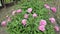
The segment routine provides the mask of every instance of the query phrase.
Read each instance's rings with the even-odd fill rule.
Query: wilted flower
[[[19,9],[15,12],[20,13],[23,11],[20,9]]]
[[[6,18],[7,22],[11,21],[11,19],[8,15],[6,16],[7,20]]]
[[[25,18],[27,19],[29,15],[27,14],[25,14],[24,17]]]
[[[7,22],[6,21],[2,21],[1,24],[1,26],[6,26]]]
[[[42,25],[37,28],[43,32],[45,31],[45,26]]]
[[[25,19],[23,19],[22,22],[23,25],[26,25],[27,20]]]
[[[7,14],[6,18],[10,17],[8,16]]]
[[[35,13],[34,12],[33,17],[37,17],[37,14]]]
[[[12,15],[15,15],[16,11],[16,10],[12,12]]]
[[[44,25],[44,27],[47,23],[46,20],[41,20],[40,23],[40,25]]]
[[[50,6],[48,4],[44,4],[44,6],[48,9],[50,9]]]
[[[30,13],[32,12],[32,8],[28,8],[27,12]]]
[[[59,27],[57,26],[54,27],[56,31],[59,31]]]
[[[51,7],[52,12],[56,13],[56,8],[55,7]]]
[[[7,19],[7,22],[11,21],[11,18],[9,16]]]
[[[7,22],[11,21],[11,19],[9,16],[7,20],[9,21]]]
[[[48,19],[52,22],[50,23],[55,23],[55,21],[56,23],[55,18],[52,17]]]

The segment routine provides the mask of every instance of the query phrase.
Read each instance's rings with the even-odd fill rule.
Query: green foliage
[[[5,3],[9,3],[14,1],[13,0],[4,0]]]
[[[55,34],[55,32],[53,28],[53,26],[48,19],[49,19],[49,13],[48,15],[49,10],[47,10],[44,6],[44,2],[43,2],[39,0],[28,0],[30,1],[25,0],[24,3],[22,0],[21,4],[16,5],[19,6],[20,6],[21,10],[22,8],[22,13],[16,14],[16,16],[12,16],[11,19],[12,17],[12,21],[8,23],[7,28],[7,29],[10,33],[11,34]],[[30,12],[29,17],[27,20],[27,22],[26,26],[23,26],[21,22],[22,20],[23,18],[24,20],[24,13],[25,15],[27,11],[25,11],[29,8],[32,8],[33,10],[31,14]],[[46,30],[43,32],[42,32],[38,30],[39,22],[42,18],[43,19],[47,21]],[[36,13],[38,14],[38,17],[37,18],[33,18],[32,15],[32,13]],[[19,9],[17,7],[14,8]]]

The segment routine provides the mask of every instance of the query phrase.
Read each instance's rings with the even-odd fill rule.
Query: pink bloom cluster
[[[39,25],[38,29],[44,32],[45,30],[45,25],[48,23],[44,20],[41,20],[39,24]]]
[[[53,13],[56,13],[56,8],[55,7],[51,7],[47,4],[44,4],[44,5],[47,9],[51,9]]]
[[[55,24],[56,20],[55,22],[55,18],[52,17],[48,19],[52,22],[51,23]],[[57,31],[59,31],[59,27],[58,26],[54,26],[54,29]]]
[[[6,18],[8,18],[6,20],[1,22],[1,26],[6,26],[8,21],[9,23],[11,20],[11,19],[7,14]]]
[[[29,14],[24,14],[24,18],[27,18],[25,19],[23,19],[22,22],[23,25],[26,25],[26,21],[28,20],[25,20],[29,17]],[[33,12],[32,11],[32,8],[28,8],[27,11],[29,13]],[[37,14],[35,13],[31,16],[36,17],[37,17]]]
[[[26,20],[29,16],[29,14],[24,14],[24,18],[27,18],[22,20],[22,23],[25,27],[27,20]],[[32,11],[32,8],[28,8],[27,11],[29,13],[33,12]]]
[[[44,4],[44,6],[48,9],[52,10],[53,13],[56,13],[57,9],[56,11],[56,7],[51,7],[47,4]],[[52,17],[50,18],[49,19],[51,23],[56,24],[56,22],[55,18]],[[60,27],[56,26],[54,27],[56,31],[59,31],[59,28]],[[49,12],[49,14],[50,14],[50,13]]]
[[[42,31],[43,33],[45,31],[45,27],[47,24],[46,20],[41,20],[39,24],[39,25],[38,29]],[[27,19],[29,16],[29,14],[24,14],[24,18],[27,18],[25,19],[24,19],[20,22],[25,26],[27,23]],[[1,25],[4,26],[6,26],[7,22],[11,21],[11,19],[7,14],[6,18],[7,16],[7,21],[2,21]],[[56,12],[56,8],[54,7],[49,8],[51,7],[47,4],[43,5],[48,9],[49,9],[53,10],[51,11],[55,13]],[[21,13],[22,11],[23,10],[19,9],[14,11],[13,10],[12,15],[15,15],[15,13]],[[55,18],[52,17],[48,19],[52,22],[50,23],[55,23],[55,21],[56,23]],[[32,8],[28,8],[27,11],[29,13],[33,12],[32,11]],[[37,15],[36,13],[32,13],[34,14],[32,15],[34,18],[38,16]],[[58,26],[53,27],[57,30],[55,31],[59,31],[59,30]]]

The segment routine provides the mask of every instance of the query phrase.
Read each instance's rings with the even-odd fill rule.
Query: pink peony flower
[[[59,27],[57,26],[56,26],[53,28],[57,31],[59,31]]]
[[[16,10],[12,12],[12,15],[15,15],[16,11]]]
[[[6,21],[2,21],[1,24],[1,26],[6,26],[7,22]]]
[[[46,20],[41,20],[40,23],[40,25],[44,25],[44,27],[47,23]]]
[[[41,25],[43,26],[40,26],[37,28],[43,32],[45,31],[45,26]]]
[[[35,13],[34,12],[33,17],[37,17],[37,14]]]
[[[32,12],[32,8],[28,8],[27,12],[30,13]]]
[[[56,8],[55,7],[51,7],[52,12],[56,13]]]
[[[30,15],[26,14],[25,13],[24,18],[28,18],[28,16]]]
[[[50,6],[48,4],[44,4],[44,6],[48,9],[50,9]]]
[[[55,21],[56,23],[55,18],[52,17],[48,19],[52,22],[50,23],[55,23]]]
[[[26,25],[27,20],[25,19],[23,19],[22,22],[23,25]]]
[[[15,12],[20,13],[23,11],[20,9],[19,9]]]

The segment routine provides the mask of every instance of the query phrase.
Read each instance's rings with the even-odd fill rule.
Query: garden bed
[[[50,11],[44,7],[44,3],[42,3],[42,1],[40,1],[41,3],[35,2],[34,0],[33,3],[30,1],[31,2],[31,6],[29,2],[27,3],[27,1],[25,2],[22,1],[23,4],[19,4],[15,7],[15,10],[22,9],[23,12],[22,13],[17,14],[14,16],[11,17],[12,20],[13,21],[9,22],[8,27],[9,30],[8,31],[11,32],[10,34],[14,33],[13,34],[15,33],[18,34],[21,33],[24,34],[27,33],[28,34],[28,33],[34,34],[34,33],[37,34],[38,33],[38,34],[41,33],[41,34],[52,34],[52,33],[55,34],[52,24],[48,20],[49,17],[48,17],[49,15],[48,15],[48,11],[51,12],[51,11]],[[24,16],[23,15],[26,14],[26,11],[28,8],[32,8],[33,11],[32,12],[31,14],[29,14],[30,15],[27,22],[28,22],[27,25],[24,27],[21,22],[23,18],[24,19]],[[46,25],[46,29],[48,28],[48,30],[46,30],[45,32],[42,32],[37,29],[39,25],[39,20],[44,19],[45,20],[48,21],[47,23],[50,23]],[[32,16],[33,13],[36,13],[38,16],[37,18],[34,18]],[[40,11],[40,13],[36,11]],[[36,5],[35,3],[37,3]],[[36,23],[35,25],[34,23]],[[50,27],[48,25],[50,25]],[[50,29],[52,29],[52,31]],[[21,30],[22,30],[22,33]],[[34,3],[34,5],[33,4]],[[18,6],[20,6],[18,7]],[[38,7],[38,6],[40,6]],[[39,15],[41,15],[39,16]],[[45,17],[45,16],[47,16]],[[32,21],[32,20],[34,20]],[[31,21],[29,22],[29,21]],[[35,21],[37,21],[35,22]],[[13,25],[13,24],[15,24]],[[36,25],[38,25],[36,26]],[[25,27],[27,27],[25,28]],[[23,31],[23,30],[25,30]],[[19,31],[17,32],[17,31]],[[40,4],[40,5],[39,5]],[[17,7],[17,8],[16,7]],[[39,8],[40,7],[40,8]],[[45,11],[45,12],[44,11]],[[43,14],[44,14],[44,15]],[[33,24],[34,24],[34,25]],[[11,27],[12,26],[12,27]],[[38,30],[38,31],[37,30]],[[11,31],[12,31],[12,32]],[[53,32],[52,32],[53,31]],[[50,33],[49,33],[50,32]]]

